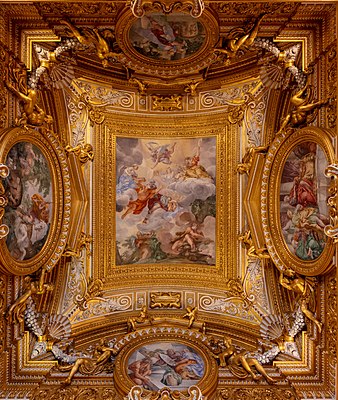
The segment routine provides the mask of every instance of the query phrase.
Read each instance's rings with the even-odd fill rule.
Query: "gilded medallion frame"
[[[280,213],[282,192],[281,194],[282,175],[288,158],[295,149],[302,144],[305,146],[312,143],[318,146],[322,151],[325,157],[327,165],[323,166],[323,177],[326,166],[334,161],[334,150],[332,142],[333,136],[333,132],[329,130],[312,127],[307,127],[299,130],[289,129],[280,133],[275,139],[271,145],[267,154],[263,172],[261,192],[261,211],[262,223],[266,245],[270,255],[277,268],[281,270],[285,268],[292,268],[298,273],[310,276],[315,276],[326,272],[333,266],[332,259],[334,251],[333,240],[327,236],[325,246],[319,256],[310,260],[306,259],[302,259],[297,255],[292,253],[283,235],[281,217]],[[314,206],[302,205],[301,200],[297,200],[299,219],[303,208],[314,213],[313,218],[316,218],[317,212]],[[310,216],[305,219],[300,220],[299,225],[304,224],[304,230],[309,229],[309,221]],[[284,201],[290,202],[292,200],[284,198]],[[296,247],[298,239],[295,239],[294,244]],[[328,182],[325,189],[329,188]],[[317,189],[313,192],[316,193]]]
[[[161,343],[175,343],[189,347],[195,351],[202,359],[204,363],[204,375],[198,382],[198,386],[204,396],[208,396],[215,392],[218,379],[218,366],[217,362],[204,342],[208,338],[204,335],[184,329],[175,328],[169,325],[160,327],[150,327],[146,329],[139,329],[123,339],[123,346],[115,360],[114,377],[116,388],[120,394],[125,396],[135,384],[128,374],[128,361],[132,354],[143,346]],[[186,389],[179,392],[188,393]],[[145,390],[146,393],[152,393],[148,390]]]
[[[138,70],[144,73],[160,77],[163,79],[174,78],[197,72],[208,66],[214,59],[213,50],[219,38],[219,33],[218,24],[216,19],[211,12],[205,10],[199,19],[193,19],[203,26],[205,33],[205,38],[204,42],[199,49],[195,53],[188,57],[177,60],[165,60],[161,59],[157,60],[145,56],[136,51],[129,39],[129,33],[133,24],[140,19],[133,16],[130,10],[127,10],[119,16],[116,28],[116,40],[123,53],[126,65],[134,70]],[[173,12],[169,14],[160,13],[154,4],[153,9],[149,9],[146,14],[161,14],[165,17],[171,17],[177,14],[183,14],[192,18],[188,12],[182,11],[178,13]]]
[[[59,141],[53,131],[46,129],[33,129],[29,127],[22,128],[21,127],[4,129],[0,134],[1,143],[0,146],[0,163],[5,164],[9,153],[12,148],[18,144],[23,143],[31,144],[40,150],[48,165],[51,179],[53,205],[50,220],[50,224],[46,239],[41,249],[33,256],[25,260],[19,260],[12,257],[6,244],[6,238],[0,241],[0,270],[6,274],[23,275],[32,274],[42,267],[49,271],[54,267],[60,258],[66,246],[68,235],[70,221],[71,199],[70,179],[66,155]]]

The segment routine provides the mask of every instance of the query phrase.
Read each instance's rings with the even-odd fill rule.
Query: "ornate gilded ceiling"
[[[58,399],[271,399],[334,398],[337,324],[335,247],[337,239],[336,88],[336,2],[274,2],[135,1],[60,2],[0,2],[0,272],[0,356],[1,398]]]

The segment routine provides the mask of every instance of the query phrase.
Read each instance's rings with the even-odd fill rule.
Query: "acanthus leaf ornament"
[[[337,57],[336,59],[337,54],[336,47],[333,41],[331,50],[328,52],[327,57],[328,68],[327,69],[327,83],[328,81],[327,88],[328,92],[327,93],[330,99],[329,104],[327,108],[327,117],[328,125],[331,129],[336,127],[337,113],[336,95],[337,89]]]
[[[5,189],[1,180],[1,179],[5,179],[9,174],[9,170],[8,166],[4,164],[0,164],[0,240],[4,238],[8,235],[9,231],[9,227],[5,224],[2,224],[2,218],[4,214],[6,205],[7,205],[7,197],[5,197]]]
[[[328,305],[328,311],[327,315],[328,317],[326,323],[326,329],[328,333],[328,349],[330,354],[332,355],[333,359],[336,359],[337,351],[337,342],[336,344],[337,336],[337,326],[338,328],[337,319],[337,314],[336,310],[337,302],[337,280],[335,276],[335,270],[334,273],[331,277],[328,278],[325,288],[326,287],[328,299],[327,303]]]
[[[249,175],[255,153],[261,153],[265,154],[268,150],[269,146],[259,146],[255,147],[253,146],[248,148],[244,156],[243,155],[242,163],[238,164],[237,169],[237,171],[241,174],[245,174]]]
[[[338,183],[338,164],[335,163],[328,166],[325,171],[325,176],[326,176],[332,179],[330,184],[329,191],[330,195],[327,200],[327,203],[329,207],[329,211],[331,223],[324,228],[324,233],[329,237],[333,239],[336,244],[338,241],[338,214],[337,205]]]
[[[80,109],[82,104],[86,107],[86,111],[87,111],[91,126],[95,124],[102,124],[105,118],[103,112],[93,105],[88,94],[86,93],[82,93],[80,97],[80,101],[78,105]]]
[[[102,300],[103,280],[99,279],[95,279],[93,280],[88,281],[90,282],[85,282],[85,290],[83,295],[76,296],[75,301],[76,305],[77,304],[81,311],[87,310],[88,306],[88,302],[95,300]]]
[[[193,0],[173,1],[167,0],[161,1],[139,0],[131,0],[126,3],[130,6],[133,15],[137,18],[143,17],[146,11],[147,6],[155,7],[167,14],[172,12],[174,10],[178,9],[186,8],[190,10],[190,15],[194,18],[199,18],[202,14],[205,8],[204,0]]]
[[[218,394],[217,400],[240,399],[248,399],[257,400],[273,398],[275,400],[286,400],[284,399],[293,400],[298,400],[295,389],[275,388],[272,393],[270,386],[269,388],[254,388],[256,389],[239,387],[237,388],[231,388],[221,389]]]
[[[197,88],[205,79],[197,81],[196,82],[193,78],[191,81],[187,83],[184,89],[184,91],[192,96],[196,96],[197,94]]]
[[[201,390],[196,386],[192,386],[188,388],[188,396],[183,393],[171,390],[170,388],[164,388],[154,393],[144,393],[144,388],[140,386],[133,386],[128,394],[125,398],[125,400],[202,400],[206,398],[202,394]]]
[[[93,161],[94,157],[94,153],[92,145],[88,143],[84,144],[80,144],[72,148],[69,144],[65,147],[65,151],[69,154],[70,153],[74,153],[78,158],[81,163],[81,164],[85,164],[88,161]]]

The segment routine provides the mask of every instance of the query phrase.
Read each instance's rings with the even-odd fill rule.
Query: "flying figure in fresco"
[[[200,156],[201,142],[201,138],[198,142],[198,147],[195,155],[186,157],[185,160],[185,165],[183,170],[176,175],[176,178],[186,180],[184,179],[194,178],[198,179],[203,178],[213,179],[211,175],[206,171],[205,167],[200,164]]]
[[[158,193],[156,193],[153,197],[149,199],[147,204],[148,208],[148,213],[147,215],[142,222],[143,223],[148,223],[149,218],[153,212],[159,209],[161,209],[167,212],[173,212],[177,209],[178,205],[177,201],[168,196]]]
[[[146,145],[148,149],[151,153],[151,159],[153,160],[154,164],[153,168],[155,168],[159,163],[170,164],[172,163],[171,158],[171,157],[174,152],[176,144],[176,142],[175,141],[172,145],[168,144],[162,145],[158,145],[158,143],[154,142],[148,142]]]
[[[136,190],[138,196],[136,200],[131,200],[128,204],[125,211],[121,217],[123,220],[128,214],[132,214],[139,215],[148,204],[148,200],[152,198],[159,190],[154,180],[150,180],[146,185],[140,183]]]

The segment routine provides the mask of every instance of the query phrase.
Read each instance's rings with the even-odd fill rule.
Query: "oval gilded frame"
[[[10,150],[18,143],[30,143],[37,147],[45,158],[49,167],[52,183],[52,193],[53,203],[50,228],[46,240],[41,249],[35,256],[26,260],[18,260],[11,256],[8,249],[5,237],[0,242],[0,270],[6,274],[23,275],[31,274],[35,272],[43,266],[48,271],[52,269],[60,258],[65,248],[67,242],[70,220],[71,198],[70,179],[66,155],[58,140],[53,132],[47,129],[35,130],[31,128],[18,128],[9,128],[0,132],[0,163],[5,164]]]
[[[202,341],[203,337],[200,333],[190,332],[184,329],[180,329],[168,327],[158,327],[139,330],[130,334],[130,339],[123,347],[116,358],[114,372],[114,379],[115,387],[122,396],[126,396],[135,384],[128,375],[128,360],[135,351],[144,346],[162,342],[166,343],[170,342],[188,346],[202,357],[204,364],[204,375],[199,381],[197,385],[201,391],[203,395],[208,396],[214,392],[217,386],[218,376],[218,366],[217,362],[210,352],[206,345]],[[187,388],[180,392],[187,394]],[[144,389],[144,393],[152,393],[148,390]]]
[[[129,39],[129,33],[133,25],[138,19],[132,15],[131,10],[126,10],[118,19],[115,31],[116,35],[116,40],[123,53],[124,61],[128,67],[146,74],[167,78],[180,77],[189,74],[198,72],[209,65],[214,61],[214,55],[213,50],[219,38],[219,30],[216,18],[209,12],[205,10],[202,15],[197,21],[203,25],[205,32],[205,41],[197,51],[188,57],[177,60],[171,60],[155,59],[144,56],[135,49]],[[154,14],[161,14],[155,6],[153,11],[149,10],[145,15]],[[188,12],[180,11],[178,13],[172,12],[170,16],[177,14],[185,14],[192,18]],[[162,14],[165,16],[168,14]]]
[[[279,270],[286,268],[293,268],[297,273],[309,276],[315,276],[326,272],[331,268],[333,264],[332,260],[334,251],[333,240],[327,237],[324,249],[320,255],[314,260],[303,260],[291,252],[287,245],[283,234],[280,213],[280,193],[281,179],[285,164],[292,151],[301,143],[312,142],[318,145],[322,150],[325,156],[328,165],[334,162],[334,149],[332,143],[332,133],[328,130],[312,127],[308,127],[298,130],[288,129],[277,136],[271,145],[267,154],[263,172],[261,192],[261,214],[264,237],[268,251],[273,261]]]

